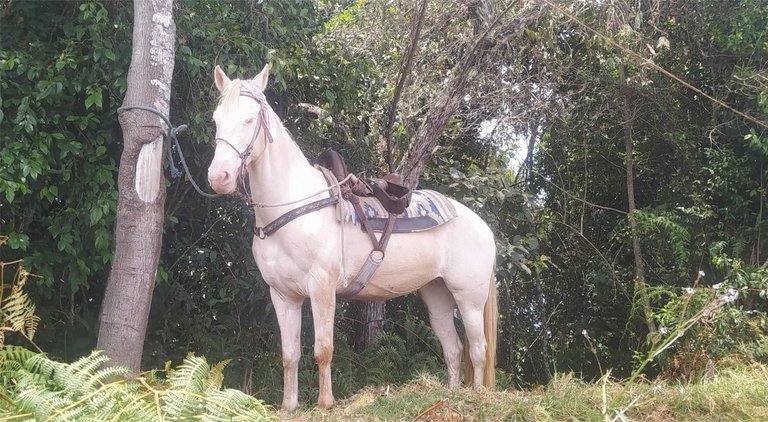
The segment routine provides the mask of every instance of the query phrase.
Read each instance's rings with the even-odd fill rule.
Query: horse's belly
[[[367,300],[386,300],[413,292],[434,279],[440,276],[441,258],[436,252],[434,245],[430,248],[415,248],[399,246],[395,243],[387,248],[387,255],[373,277],[362,291],[356,295],[354,299]],[[349,277],[353,277],[361,268],[357,267]]]

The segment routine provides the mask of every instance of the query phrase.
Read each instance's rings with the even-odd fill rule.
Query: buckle
[[[263,227],[255,227],[254,232],[254,233],[258,238],[262,240],[266,239],[267,236],[265,232]]]

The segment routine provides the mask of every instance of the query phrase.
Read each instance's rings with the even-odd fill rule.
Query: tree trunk
[[[119,167],[118,184],[119,195],[115,231],[115,253],[101,312],[97,348],[104,350],[111,359],[111,364],[124,366],[133,371],[139,371],[154,285],[160,253],[164,217],[165,185],[162,171],[164,145],[167,128],[159,117],[149,112],[135,109],[120,114],[119,118],[123,131],[124,147]],[[127,79],[127,90],[123,106],[136,105],[154,108],[168,116],[175,49],[175,25],[172,15],[172,0],[135,0],[134,5],[134,19],[132,57]]]
[[[372,301],[368,302],[354,302],[353,311],[353,326],[350,339],[353,348],[359,352],[367,348],[378,336],[383,331],[385,316],[385,301]]]
[[[626,79],[624,67],[620,66],[621,89],[625,91],[620,94],[622,103],[623,121],[622,125],[625,141],[626,182],[628,201],[628,215],[632,237],[633,251],[635,266],[635,277],[636,291],[642,306],[647,326],[651,335],[656,334],[656,327],[652,317],[652,311],[646,288],[642,252],[635,218],[632,214],[636,209],[634,189],[633,154],[632,127],[633,115],[630,109],[629,89],[626,83]]]

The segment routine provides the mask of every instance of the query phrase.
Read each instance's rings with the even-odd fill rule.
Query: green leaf
[[[70,247],[73,241],[73,237],[71,233],[69,232],[65,232],[67,233],[62,233],[58,243],[57,242],[57,247],[59,251],[63,251],[69,247]]]
[[[26,250],[29,244],[29,236],[23,233],[11,232],[8,236],[8,245],[11,249],[18,250],[18,249],[22,250]]]
[[[101,208],[97,207],[95,207],[91,209],[90,216],[90,225],[91,227],[98,223],[102,218],[103,214]]]
[[[11,204],[13,201],[15,197],[15,189],[8,189],[10,190],[6,190],[6,198],[8,203]]]
[[[90,107],[94,105],[98,108],[102,108],[102,101],[103,103],[102,94],[102,88],[97,87],[92,90],[88,96],[85,101],[85,105],[86,109],[90,109]]]
[[[336,96],[333,91],[329,90],[326,90],[325,92],[325,96],[331,106],[332,106],[335,104]]]

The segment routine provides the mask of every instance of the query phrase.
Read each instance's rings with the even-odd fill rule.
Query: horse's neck
[[[277,124],[272,133],[273,143],[266,142],[266,148],[260,158],[251,163],[248,171],[252,199],[255,203],[271,205],[285,203],[303,199],[326,186],[323,176],[308,161],[298,146],[283,127]],[[300,203],[281,207],[255,208],[256,218],[263,224],[267,223],[287,211],[300,205]],[[308,198],[307,202],[319,199],[319,196]]]

